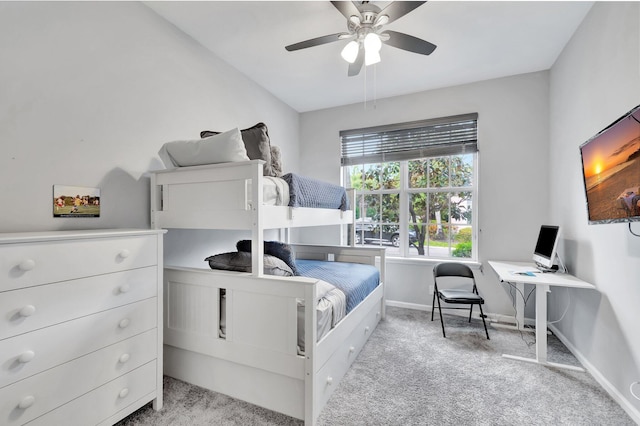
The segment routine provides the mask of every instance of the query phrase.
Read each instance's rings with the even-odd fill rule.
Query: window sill
[[[462,263],[467,265],[473,269],[480,269],[482,265],[479,261],[471,260],[438,259],[434,258],[427,258],[423,259],[419,258],[415,258],[395,257],[387,256],[386,259],[387,264],[395,264],[418,265],[433,265],[444,262],[455,262]]]

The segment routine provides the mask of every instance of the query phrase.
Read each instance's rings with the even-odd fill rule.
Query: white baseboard
[[[388,300],[388,298],[385,302],[386,306],[398,307],[403,308],[424,311],[431,311],[431,306],[427,305],[411,303],[396,301]]]
[[[579,361],[583,366],[615,401],[621,406],[634,422],[640,425],[640,411],[634,407],[632,403],[600,373],[598,369],[592,364],[582,354],[553,324],[549,324],[548,327]]]
[[[506,315],[484,312],[486,316],[485,318],[488,323],[496,323],[514,326],[516,325],[515,317]],[[432,308],[430,305],[419,304],[397,301],[390,300],[386,299],[386,305],[390,306],[431,312]],[[463,316],[468,316],[468,314],[463,312],[464,311],[447,310],[448,314]],[[535,325],[535,320],[533,319],[525,318],[525,325]],[[475,316],[480,318],[479,311],[475,311]]]

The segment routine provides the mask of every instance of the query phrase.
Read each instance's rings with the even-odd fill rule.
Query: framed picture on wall
[[[96,188],[64,185],[53,185],[53,216],[64,218],[75,218],[100,217],[100,189]]]

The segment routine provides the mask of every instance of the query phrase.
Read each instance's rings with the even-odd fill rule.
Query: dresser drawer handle
[[[35,268],[36,264],[34,260],[32,259],[24,259],[18,266],[21,271],[29,271]]]
[[[131,254],[130,250],[126,249],[122,249],[119,253],[119,256],[124,259],[129,257]]]
[[[128,327],[130,323],[130,319],[126,318],[123,318],[119,323],[119,327],[124,329],[124,328]]]
[[[354,346],[350,346],[349,348],[349,352],[352,353],[355,351],[355,347]]]
[[[123,364],[129,361],[130,357],[131,356],[127,353],[123,353],[119,358],[119,362]]]
[[[27,363],[33,360],[35,356],[35,354],[33,351],[29,350],[27,350],[20,355],[18,359],[19,362],[25,364],[23,363]]]
[[[333,378],[330,376],[328,376],[326,381],[327,385],[332,385],[333,383]]]
[[[367,325],[365,328],[365,333],[368,333],[370,329],[369,325],[368,327]]]
[[[119,292],[122,293],[126,293],[130,291],[130,285],[128,284],[124,284],[119,287]]]
[[[26,409],[30,407],[34,404],[35,400],[35,397],[31,395],[25,397],[19,402],[18,407],[21,409]]]
[[[121,398],[125,398],[128,395],[129,391],[129,389],[128,388],[124,388],[119,392],[118,396]]]
[[[19,315],[23,317],[28,317],[32,315],[36,312],[36,310],[35,306],[31,305],[26,305],[19,311]]]

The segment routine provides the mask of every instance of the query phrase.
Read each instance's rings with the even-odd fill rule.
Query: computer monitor
[[[540,267],[547,270],[554,269],[553,266],[556,256],[556,251],[560,234],[560,227],[551,225],[541,225],[541,226],[537,241],[533,255],[534,262]]]

